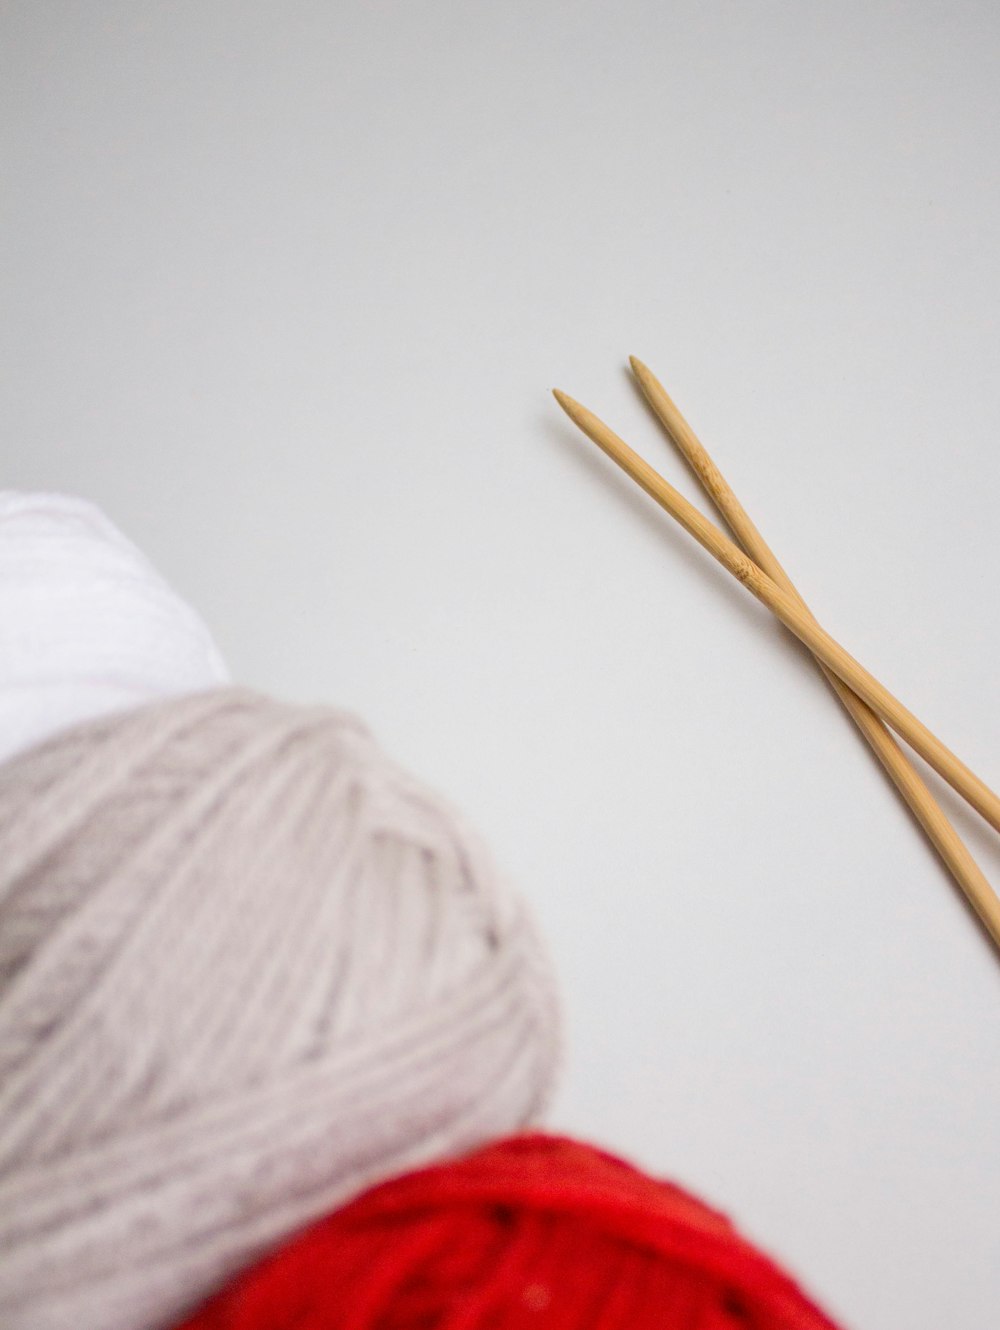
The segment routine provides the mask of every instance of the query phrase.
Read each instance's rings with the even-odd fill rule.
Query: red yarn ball
[[[611,1155],[568,1139],[538,1134],[504,1140],[459,1160],[412,1173],[382,1184],[304,1232],[242,1276],[188,1320],[178,1330],[655,1330],[836,1330],[832,1322],[769,1260],[738,1235],[728,1220],[676,1186],[653,1179]]]

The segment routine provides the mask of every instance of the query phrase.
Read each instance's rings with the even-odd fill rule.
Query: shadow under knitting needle
[[[802,679],[816,678],[811,655],[788,630],[766,613],[762,615],[759,607],[736,583],[681,532],[673,522],[664,519],[653,501],[643,494],[616,468],[583,443],[579,431],[559,420],[548,416],[541,422],[550,442],[571,458],[573,464],[605,487],[611,489],[643,528],[668,550],[671,559],[682,564],[685,570],[702,583],[714,595],[722,598],[747,627],[758,633],[765,631],[779,647],[785,659]],[[661,595],[669,597],[669,582],[664,582]],[[651,598],[651,605],[655,608],[656,601]],[[655,589],[651,582],[651,597]]]

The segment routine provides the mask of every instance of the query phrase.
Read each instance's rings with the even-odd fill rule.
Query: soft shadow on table
[[[603,488],[620,505],[624,505],[634,520],[663,545],[665,559],[662,578],[663,605],[669,595],[671,568],[680,566],[684,573],[702,583],[708,595],[723,598],[751,630],[772,629],[774,636],[787,638],[786,646],[790,647],[794,641],[750,595],[666,513],[628,477],[622,472],[559,413],[554,418],[550,413],[540,418],[540,427],[546,439],[590,482]],[[655,570],[651,569],[651,591],[655,590]],[[581,528],[581,546],[588,534]],[[790,651],[792,656],[802,653]]]

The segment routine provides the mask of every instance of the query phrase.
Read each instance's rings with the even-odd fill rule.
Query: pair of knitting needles
[[[783,568],[663,386],[643,363],[631,356],[632,369],[648,401],[672,442],[678,447],[739,543],[730,540],[593,413],[557,389],[553,394],[570,419],[758,599],[811,651],[845,708],[860,729],[984,925],[995,945],[1000,949],[1000,901],[932,793],[886,727],[890,726],[995,828],[1000,832],[1000,798],[818,624]]]

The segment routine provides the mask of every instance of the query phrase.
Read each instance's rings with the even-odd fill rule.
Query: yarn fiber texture
[[[281,1239],[384,1178],[464,1151],[535,1121],[553,1079],[557,1027],[551,975],[532,922],[454,811],[387,759],[358,720],[337,711],[289,707],[237,688],[162,701],[67,730],[0,766],[0,1324],[7,1330],[146,1330],[172,1322]]]
[[[183,1323],[179,1330],[836,1330],[832,1321],[770,1260],[737,1234],[728,1220],[691,1195],[590,1146],[559,1137],[532,1135],[500,1141],[466,1158],[388,1181],[287,1243]]]
[[[172,590],[144,556],[92,503],[67,495],[0,491],[0,761],[64,728],[97,715],[134,707],[162,696],[204,690],[228,683],[227,669],[203,621]]]

